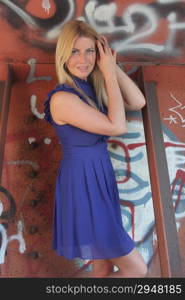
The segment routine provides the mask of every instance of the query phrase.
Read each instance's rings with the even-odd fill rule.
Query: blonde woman
[[[49,93],[48,98],[45,102],[45,118],[54,128],[60,140],[63,152],[63,156],[58,172],[56,183],[53,237],[53,248],[61,255],[68,259],[79,258],[92,260],[92,277],[145,277],[147,270],[144,260],[137,250],[134,242],[123,227],[120,208],[119,197],[115,176],[107,148],[107,138],[123,134],[127,131],[126,125],[125,110],[139,110],[146,104],[142,93],[134,83],[116,64],[116,52],[111,50],[105,37],[101,36],[87,23],[77,20],[72,20],[65,24],[59,36],[56,49],[56,68],[59,84]],[[113,266],[117,266],[118,270],[114,271]]]

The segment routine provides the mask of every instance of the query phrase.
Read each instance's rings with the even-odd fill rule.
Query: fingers
[[[102,35],[100,35],[100,39],[103,43],[104,49],[105,47],[105,51],[109,53],[110,55],[110,53],[113,54],[114,57],[116,55],[114,50],[110,48],[110,46],[109,45],[106,37]]]
[[[108,43],[108,42],[105,36],[101,35],[100,38],[102,39],[103,43],[104,43],[108,46],[109,46]]]
[[[107,40],[104,36],[101,36],[101,40],[102,39],[105,50],[105,52],[109,53],[110,54],[111,53],[112,55],[112,53]]]
[[[108,55],[110,57],[111,59],[111,56],[116,64],[116,60],[117,52],[115,50],[111,49],[106,38],[102,35],[100,35],[98,40],[97,41],[97,45],[99,52],[100,57],[98,58],[103,58],[104,55]]]
[[[97,45],[100,55],[103,55],[104,53],[104,51],[103,46],[99,40],[97,40]]]
[[[116,61],[117,54],[118,53],[114,50],[111,51],[113,51],[113,55]]]
[[[116,51],[110,48],[107,39],[103,36],[99,36],[96,42],[97,48],[98,48],[97,57],[97,65],[99,69],[104,75],[108,72],[110,72],[111,69],[115,71],[116,61]]]

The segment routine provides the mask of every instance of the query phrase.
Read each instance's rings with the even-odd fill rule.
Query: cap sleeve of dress
[[[76,90],[72,87],[67,85],[68,84],[58,84],[54,89],[50,91],[47,98],[44,103],[44,119],[51,124],[53,124],[53,121],[50,110],[50,101],[53,94],[59,91],[66,91],[77,95],[81,98],[83,99],[83,96]]]

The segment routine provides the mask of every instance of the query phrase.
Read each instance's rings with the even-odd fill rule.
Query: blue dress
[[[66,84],[60,84],[48,94],[48,97],[44,104],[45,120],[49,122],[54,128],[59,138],[62,147],[63,157],[59,166],[56,183],[53,224],[53,247],[58,254],[70,259],[76,258],[87,259],[108,259],[127,255],[135,246],[134,242],[123,228],[121,214],[118,190],[112,163],[110,159],[107,147],[107,142],[108,136],[88,132],[69,124],[59,125],[54,122],[50,113],[50,100],[52,95],[58,91],[66,91],[78,95],[80,99],[89,105],[87,101],[78,91]],[[74,77],[76,84],[95,101],[97,101],[94,90],[90,82]],[[107,108],[104,106],[99,110],[107,115]]]

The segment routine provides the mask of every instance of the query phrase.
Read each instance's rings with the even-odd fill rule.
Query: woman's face
[[[66,64],[68,69],[70,73],[82,79],[86,80],[88,76],[93,70],[95,65],[96,59],[96,47],[95,42],[94,40],[87,37],[79,37],[74,42],[71,55]]]

